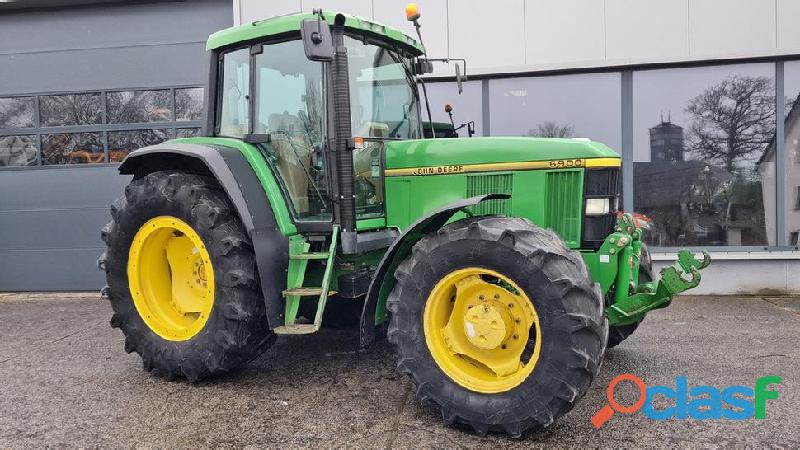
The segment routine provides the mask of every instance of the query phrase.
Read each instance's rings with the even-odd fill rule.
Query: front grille
[[[471,175],[467,177],[467,197],[489,194],[512,194],[512,174],[498,174],[496,175]],[[497,199],[495,200],[488,200],[480,203],[471,208],[474,215],[498,215],[511,216],[510,200],[506,199]]]
[[[545,227],[552,229],[570,246],[579,246],[581,239],[581,225],[583,198],[582,170],[560,170],[546,173],[546,184]]]

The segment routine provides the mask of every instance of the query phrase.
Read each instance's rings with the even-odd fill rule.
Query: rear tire
[[[101,235],[107,246],[107,251],[100,258],[98,265],[106,274],[108,286],[102,291],[114,308],[110,326],[121,329],[125,337],[125,351],[138,353],[142,358],[144,369],[169,379],[184,377],[192,381],[226,373],[245,364],[265,351],[276,338],[267,325],[265,308],[256,271],[254,250],[241,222],[227,197],[215,180],[211,178],[177,171],[159,171],[134,180],[125,188],[125,195],[116,200],[111,208],[112,221],[103,228]],[[202,240],[213,268],[213,305],[200,332],[182,340],[169,340],[146,323],[134,301],[129,283],[129,255],[137,232],[151,219],[164,216],[176,218],[188,225]],[[174,277],[171,269],[168,276]]]
[[[391,313],[388,338],[398,351],[398,369],[411,377],[416,387],[416,396],[419,401],[430,401],[439,409],[445,422],[450,425],[467,425],[480,435],[495,430],[517,437],[526,431],[544,428],[570,410],[587,391],[601,364],[607,332],[601,293],[592,281],[581,257],[567,248],[555,233],[537,227],[525,219],[497,217],[481,217],[457,221],[416,242],[411,255],[395,271],[397,283],[388,298],[387,307]],[[531,302],[540,326],[541,347],[531,372],[513,388],[481,391],[464,387],[465,383],[450,376],[434,357],[434,352],[426,340],[426,303],[431,302],[439,285],[451,275],[473,267],[484,268],[502,275],[519,287]]]
[[[641,323],[641,321],[632,324],[617,326],[610,326],[607,348],[613,348],[632,335]],[[652,262],[649,251],[646,245],[642,243],[641,251],[641,255],[639,271],[639,282],[641,283],[653,281]]]

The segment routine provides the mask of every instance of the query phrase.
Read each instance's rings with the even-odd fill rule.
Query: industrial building
[[[457,122],[475,121],[477,135],[579,137],[602,141],[623,154],[623,208],[641,213],[656,264],[668,264],[677,246],[710,251],[715,259],[697,293],[800,292],[800,279],[790,275],[800,266],[797,238],[800,228],[800,123],[800,29],[793,22],[800,14],[800,3],[792,0],[692,0],[660,2],[629,0],[425,0],[420,2],[423,39],[430,57],[466,58],[469,80],[458,96],[451,67],[443,64],[426,80],[434,120],[448,121],[442,105],[452,104]],[[415,33],[403,15],[404,0],[195,0],[154,2],[33,0],[0,3],[0,290],[97,290],[104,281],[94,262],[102,248],[98,230],[108,219],[108,206],[129,180],[116,174],[116,165],[130,150],[174,137],[202,133],[203,97],[208,75],[204,39],[215,30],[277,15],[321,7],[361,15]]]

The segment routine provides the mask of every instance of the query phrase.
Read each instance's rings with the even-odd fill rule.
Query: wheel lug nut
[[[508,306],[508,308],[513,308],[514,304],[513,303],[509,303]]]
[[[507,348],[506,344],[502,344],[501,347],[501,349],[505,349]]]
[[[485,296],[484,295],[480,295],[479,298],[479,300],[483,301],[485,300]]]
[[[498,294],[494,294],[494,299],[498,300],[500,299],[500,295]]]
[[[513,339],[515,339],[515,340],[519,338],[519,336],[515,334],[514,336],[513,334]]]

